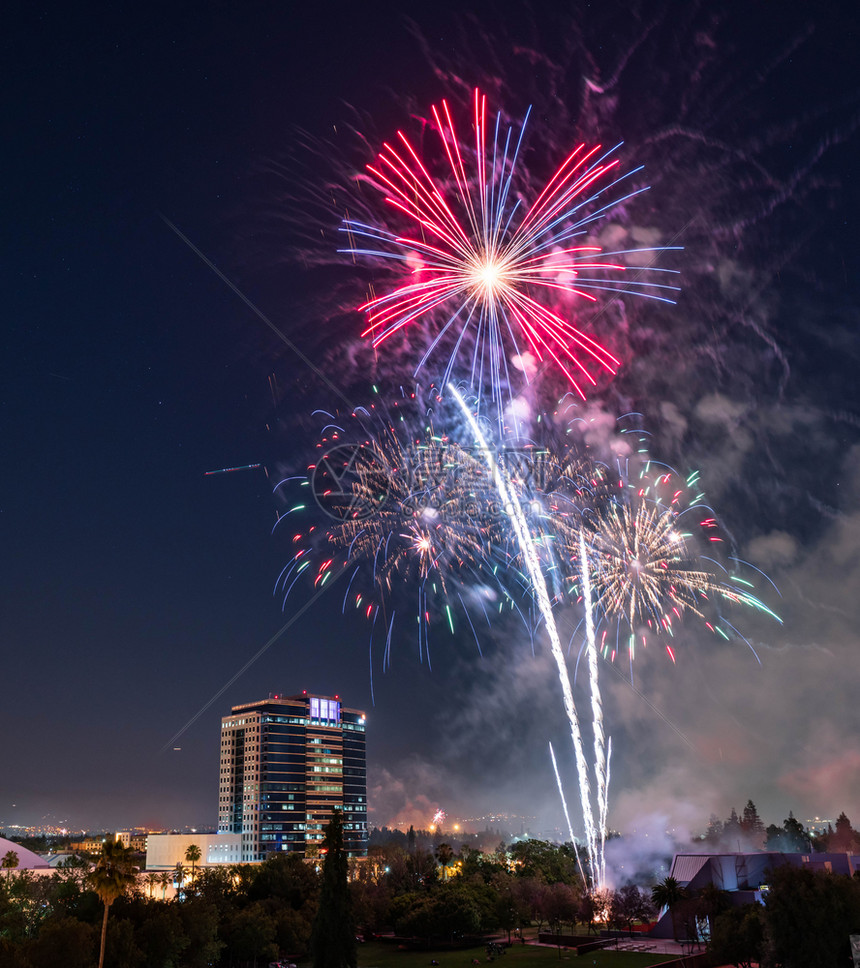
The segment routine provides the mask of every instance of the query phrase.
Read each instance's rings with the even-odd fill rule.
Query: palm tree
[[[168,887],[173,885],[174,871],[163,871],[159,876],[159,878],[162,890],[162,900],[166,900],[166,892]]]
[[[199,846],[195,844],[190,844],[185,851],[185,860],[191,864],[191,871],[190,882],[193,884],[195,876],[195,864],[201,860],[201,850]]]
[[[155,885],[161,885],[161,874],[151,871],[146,874],[144,879],[149,891],[149,896],[151,900],[153,897]]]
[[[99,968],[103,968],[109,908],[115,900],[136,883],[137,868],[132,863],[130,850],[123,847],[120,842],[107,840],[103,845],[102,852],[94,868],[87,877],[88,884],[98,895],[104,906],[104,913],[101,934],[99,962]]]
[[[454,856],[454,850],[448,843],[441,843],[436,847],[435,854],[437,860],[441,866],[443,871],[443,880],[447,880],[447,869]]]
[[[659,909],[668,908],[672,920],[674,940],[678,941],[677,918],[678,905],[688,896],[685,888],[673,877],[666,877],[662,882],[658,882],[652,889],[651,896],[653,902]]]
[[[175,866],[173,873],[173,881],[176,888],[176,898],[181,900],[183,883],[185,878],[185,869],[180,861]]]

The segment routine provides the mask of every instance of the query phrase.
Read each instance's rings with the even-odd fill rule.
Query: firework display
[[[511,553],[509,520],[478,450],[465,447],[438,429],[433,419],[419,417],[415,398],[357,411],[338,424],[332,418],[318,444],[317,460],[310,467],[312,479],[289,479],[278,486],[298,485],[300,497],[288,512],[280,517],[277,527],[286,527],[293,512],[306,513],[310,492],[328,517],[325,528],[315,525],[292,536],[295,550],[279,576],[275,591],[282,596],[284,608],[301,575],[308,571],[314,588],[322,588],[344,569],[348,575],[342,610],[359,610],[374,628],[382,615],[386,617],[385,665],[389,664],[391,636],[399,598],[407,588],[413,595],[410,611],[417,619],[419,656],[430,661],[429,629],[437,618],[454,634],[457,614],[463,615],[480,651],[476,623],[490,624],[490,611],[511,610],[528,626],[522,602],[525,581]],[[333,461],[349,463],[348,484],[329,482],[319,469]]]
[[[448,576],[480,567],[499,539],[499,519],[490,513],[486,499],[486,475],[470,454],[454,442],[431,433],[404,446],[391,425],[375,441],[377,453],[382,455],[382,467],[359,465],[353,488],[360,501],[371,500],[379,488],[382,475],[387,494],[377,513],[365,517],[354,515],[329,531],[329,540],[335,545],[348,548],[350,557],[375,560],[376,582],[384,592],[392,592],[394,582],[422,582],[435,577],[446,594]]]
[[[430,664],[430,628],[438,620],[456,636],[455,614],[461,614],[481,649],[475,621],[482,615],[490,625],[489,600],[516,612],[532,637],[539,624],[545,631],[557,669],[574,752],[585,835],[586,866],[596,884],[604,884],[611,742],[604,729],[598,659],[615,660],[623,627],[631,664],[638,640],[661,639],[674,662],[673,631],[689,613],[722,638],[743,637],[721,612],[721,606],[743,606],[775,616],[753,592],[751,584],[730,572],[716,557],[725,541],[693,474],[685,480],[639,451],[612,466],[596,459],[587,446],[562,434],[547,433],[543,443],[494,439],[495,422],[477,417],[478,399],[469,404],[455,386],[446,388],[460,412],[464,425],[431,413],[414,397],[355,411],[344,421],[329,414],[310,480],[302,481],[329,515],[328,526],[294,534],[296,551],[277,582],[285,601],[305,570],[319,589],[342,571],[347,575],[342,610],[359,610],[370,624],[371,669],[374,635],[384,634],[383,668],[390,664],[393,622],[405,596],[418,620],[418,653]],[[555,613],[572,599],[582,609],[594,756],[588,756]],[[349,484],[333,473],[331,481],[318,474],[328,463],[350,464]]]
[[[469,359],[466,368],[471,386],[481,392],[486,385],[494,399],[511,383],[510,363],[522,367],[524,353],[556,366],[577,394],[584,398],[583,385],[595,385],[594,369],[615,373],[621,361],[572,322],[568,310],[555,308],[564,296],[596,303],[595,292],[626,293],[670,303],[678,288],[654,277],[674,270],[653,268],[626,270],[625,258],[635,251],[638,260],[662,249],[604,251],[591,241],[590,226],[622,202],[646,189],[624,191],[617,187],[633,173],[620,173],[620,162],[599,146],[578,145],[568,154],[530,205],[520,196],[517,174],[526,121],[518,132],[503,123],[501,114],[488,120],[486,97],[475,89],[473,107],[474,144],[466,145],[459,139],[447,100],[431,111],[443,158],[443,174],[438,176],[402,131],[394,143],[386,142],[375,164],[367,166],[373,181],[405,228],[345,218],[343,228],[352,255],[395,261],[403,265],[403,281],[358,307],[368,318],[364,333],[377,347],[417,319],[430,319],[436,331],[417,366],[419,370],[442,343],[451,350],[442,383],[448,383],[461,353]]]
[[[473,142],[460,142],[447,101],[431,111],[440,159],[424,158],[401,131],[367,170],[393,214],[392,224],[346,217],[342,226],[350,255],[402,266],[402,278],[361,305],[367,321],[364,333],[378,348],[419,320],[432,326],[431,341],[421,348],[416,372],[443,346],[448,350],[444,379],[425,401],[405,392],[391,405],[356,409],[344,419],[329,413],[308,480],[298,479],[300,487],[309,487],[328,520],[293,535],[294,552],[275,586],[285,603],[302,574],[309,574],[316,589],[345,573],[343,609],[356,608],[371,624],[371,652],[378,622],[385,637],[384,667],[389,661],[395,614],[404,595],[418,618],[418,654],[429,662],[429,628],[440,618],[456,636],[455,612],[463,613],[480,650],[473,614],[480,610],[490,626],[489,602],[518,614],[531,639],[542,628],[555,661],[574,753],[589,876],[596,887],[604,886],[611,743],[605,732],[599,677],[600,659],[615,660],[623,631],[632,668],[637,643],[659,638],[674,663],[673,637],[685,616],[693,616],[718,637],[743,637],[722,611],[738,605],[778,618],[738,575],[713,511],[703,503],[695,474],[684,480],[637,449],[632,457],[610,460],[560,416],[508,420],[506,408],[513,403],[511,367],[529,376],[524,353],[562,373],[572,395],[583,396],[596,368],[613,374],[621,362],[571,321],[571,299],[594,301],[598,292],[634,294],[669,303],[675,289],[650,274],[675,270],[642,267],[642,255],[662,248],[606,251],[591,243],[590,226],[641,188],[621,195],[619,165],[612,153],[580,145],[569,154],[534,199],[525,199],[518,176],[525,123],[517,132],[498,116],[488,122],[486,98],[475,90],[473,102]],[[573,602],[582,616],[582,647],[587,657],[593,755],[588,756],[556,613]],[[280,527],[308,505],[300,500],[277,522]],[[567,808],[553,748],[552,762],[567,817]],[[495,402],[497,419],[486,419],[487,399]],[[454,416],[444,413],[445,400],[454,402]]]
[[[597,610],[606,624],[616,626],[616,649],[610,647],[603,636],[604,656],[615,659],[620,628],[626,625],[630,660],[635,656],[637,634],[644,646],[651,636],[663,637],[666,652],[674,663],[676,656],[671,641],[676,627],[687,613],[701,620],[710,632],[727,640],[741,635],[722,612],[722,605],[740,605],[764,613],[779,622],[779,617],[754,594],[752,583],[739,575],[736,560],[732,571],[717,559],[726,542],[713,512],[698,490],[698,476],[694,474],[684,481],[673,471],[644,460],[633,480],[619,479],[610,499],[595,503],[583,517],[581,529],[575,534],[566,534],[566,557],[572,568],[568,580],[575,589],[586,577],[593,586]]]
[[[305,570],[319,589],[340,572],[347,574],[342,610],[359,610],[370,624],[371,669],[374,635],[384,634],[383,668],[390,664],[392,633],[401,598],[413,599],[408,610],[418,617],[418,655],[430,664],[430,628],[438,620],[456,636],[455,614],[462,614],[480,649],[476,621],[481,614],[490,625],[489,600],[517,613],[532,637],[539,624],[545,630],[557,669],[574,751],[585,834],[586,865],[596,884],[604,884],[611,743],[604,730],[598,659],[615,660],[623,627],[631,664],[638,639],[663,638],[667,654],[675,661],[673,630],[689,612],[722,638],[743,637],[720,611],[720,606],[745,606],[777,617],[753,593],[751,584],[733,574],[715,558],[725,541],[693,475],[685,480],[640,452],[611,467],[566,434],[547,434],[544,443],[494,439],[495,422],[477,418],[478,399],[470,405],[453,385],[447,391],[460,409],[464,427],[447,417],[448,431],[439,429],[443,414],[419,416],[424,404],[412,397],[353,412],[346,421],[329,414],[310,480],[300,480],[330,517],[327,526],[294,534],[296,550],[277,582],[285,601]],[[594,756],[588,756],[555,612],[573,599],[582,610]],[[318,473],[329,463],[350,464],[348,485],[334,473],[331,479]],[[306,503],[297,503],[291,511],[306,511]]]

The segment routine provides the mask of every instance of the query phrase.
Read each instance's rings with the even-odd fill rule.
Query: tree
[[[88,876],[87,883],[99,897],[104,906],[100,945],[99,968],[103,968],[109,909],[114,902],[136,883],[137,868],[132,863],[130,850],[124,848],[120,842],[107,840],[103,845],[102,852],[94,868]]]
[[[269,913],[262,902],[255,902],[245,907],[234,909],[224,930],[231,963],[235,957],[238,961],[256,965],[261,958],[267,962],[279,956],[275,940],[276,928],[275,920]]]
[[[515,843],[509,851],[517,876],[536,877],[548,884],[560,883],[577,884],[581,881],[575,850],[572,845],[566,844],[560,846],[542,840],[530,839]]]
[[[814,852],[826,852],[831,850],[832,839],[834,835],[834,831],[832,823],[828,822],[826,830],[808,830],[810,838],[812,850]]]
[[[12,936],[22,940],[37,935],[41,925],[51,912],[54,901],[54,887],[53,880],[35,875],[30,871],[24,870],[5,885],[5,891],[0,890],[0,935]]]
[[[538,879],[531,877],[514,877],[514,890],[519,907],[524,911],[527,920],[537,922],[538,932],[542,928],[543,920],[543,906],[542,897],[545,887]]]
[[[185,879],[185,869],[181,862],[178,861],[172,873],[172,881],[176,891],[176,898],[180,900],[183,896],[183,886]]]
[[[731,903],[727,892],[718,888],[711,882],[700,889],[696,896],[696,917],[707,918],[711,936],[713,934],[716,918],[729,907]]]
[[[750,798],[744,808],[742,818],[740,822],[743,833],[750,846],[757,850],[762,848],[765,838],[765,826],[758,814],[756,806]]]
[[[476,887],[458,883],[441,885],[432,894],[413,894],[411,906],[401,919],[400,923],[407,933],[422,937],[429,942],[433,937],[444,938],[452,944],[458,936],[477,933],[482,927],[482,904]]]
[[[594,899],[592,893],[586,892],[581,896],[577,914],[578,920],[587,926],[590,933],[595,930],[594,925],[595,914],[596,912]]]
[[[201,850],[199,846],[195,844],[190,844],[185,851],[185,860],[191,864],[191,870],[190,883],[194,884],[195,874],[195,867],[201,858]]]
[[[359,877],[350,883],[354,921],[357,929],[357,935],[369,939],[380,933],[390,924],[389,915],[390,906],[394,895],[386,881],[375,881]],[[310,933],[308,929],[308,935],[305,939],[305,947]]]
[[[155,887],[161,884],[161,874],[154,871],[150,871],[145,876],[144,880],[147,886],[150,899],[153,898]]]
[[[722,841],[723,833],[723,822],[713,813],[710,818],[706,832],[704,835],[703,840],[710,845],[716,847]]]
[[[770,851],[781,852],[786,850],[786,837],[784,829],[774,824],[769,824],[766,829],[766,835],[765,850]]]
[[[181,955],[189,946],[190,942],[185,932],[180,913],[181,907],[177,905],[159,905],[151,906],[135,932],[135,939],[145,953],[148,965],[175,965],[180,962]]]
[[[522,912],[517,909],[516,903],[517,899],[514,890],[515,882],[511,874],[500,872],[492,878],[492,888],[496,894],[495,915],[500,928],[507,933],[509,945],[511,941],[511,931],[517,926],[522,917]]]
[[[860,843],[860,837],[853,828],[849,819],[843,811],[836,820],[835,829],[832,834],[828,838],[827,849],[831,851],[856,851]]]
[[[789,817],[784,820],[785,846],[783,850],[787,852],[806,852],[810,850],[810,843],[808,835],[803,827],[790,810]]]
[[[19,855],[13,850],[9,850],[4,855],[0,863],[0,867],[8,873],[6,875],[7,879],[11,876],[11,871],[17,869],[19,864]]]
[[[740,820],[735,809],[732,807],[729,818],[726,821],[723,828],[723,841],[730,849],[734,850],[739,849],[739,840],[743,832]]]
[[[730,907],[716,916],[713,923],[711,939],[708,948],[713,964],[730,964],[740,968],[752,968],[752,963],[761,963],[763,943],[763,908],[761,904],[754,903],[735,907]]]
[[[442,843],[436,847],[435,856],[442,868],[443,880],[447,880],[447,869],[449,865],[454,857],[454,851],[450,844]]]
[[[229,874],[235,891],[239,893],[246,893],[253,880],[254,875],[250,864],[232,864],[228,868]]]
[[[480,877],[485,883],[489,883],[497,874],[508,874],[507,866],[497,853],[488,854],[478,849],[472,848],[464,844],[460,849],[461,875],[465,881],[475,877]]]
[[[428,885],[434,883],[437,879],[437,868],[435,856],[428,850],[418,846],[406,859],[406,866],[414,886]]]
[[[69,857],[58,865],[51,879],[52,884],[51,917],[80,917],[82,907],[97,901],[92,894],[85,889],[85,881],[91,865],[78,857]]]
[[[849,934],[856,933],[860,923],[860,881],[854,878],[784,863],[772,870],[765,908],[765,940],[762,961],[763,968],[831,968],[838,965],[848,965],[851,961]]]
[[[348,880],[348,863],[343,844],[343,820],[339,811],[335,811],[326,829],[322,847],[325,852],[319,905],[311,936],[311,949],[313,960],[313,968],[357,968],[357,952]]]
[[[652,911],[652,906],[649,899],[645,897],[636,885],[629,884],[624,886],[618,891],[615,903],[618,916],[627,926],[628,930],[632,931],[633,922],[647,920]]]
[[[318,878],[311,865],[306,863],[298,852],[279,852],[268,859],[255,869],[253,879],[247,886],[248,898],[253,901],[274,898],[287,902],[294,910],[299,910],[310,900],[315,900],[319,889]]]
[[[573,888],[569,884],[557,883],[552,885],[548,885],[543,897],[544,908],[543,912],[553,934],[557,936],[561,934],[562,923],[567,922],[572,924],[576,922],[579,905],[579,899]]]
[[[651,894],[653,903],[660,909],[667,908],[670,914],[672,921],[674,939],[678,941],[678,912],[681,902],[687,898],[688,894],[686,890],[675,878],[668,876],[662,882],[658,882],[652,889]]]
[[[605,897],[605,919],[607,928],[611,930],[620,930],[622,926],[628,923],[624,915],[623,906],[623,901],[620,892],[607,888],[602,892]]]
[[[96,929],[90,925],[71,917],[65,917],[46,922],[40,931],[38,937],[27,949],[27,964],[33,968],[90,968],[95,948]],[[0,964],[7,965],[2,953],[0,949]]]
[[[219,937],[219,911],[212,901],[195,896],[186,904],[180,905],[179,910],[189,944],[183,957],[184,968],[205,968],[218,963],[221,951],[226,945]],[[220,882],[222,888],[221,897],[223,898],[223,878]]]

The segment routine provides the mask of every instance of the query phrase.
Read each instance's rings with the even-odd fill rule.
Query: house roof
[[[687,885],[695,876],[711,859],[711,855],[697,854],[676,854],[670,875],[677,880],[681,885]]]

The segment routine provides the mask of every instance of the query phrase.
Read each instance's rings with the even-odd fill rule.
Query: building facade
[[[274,852],[291,851],[310,858],[318,852],[326,826],[335,810],[342,811],[345,849],[351,857],[367,856],[367,819],[365,734],[366,720],[364,712],[344,707],[338,697],[302,695],[272,698],[233,707],[230,715],[222,718],[219,796],[219,833],[241,834],[241,861],[261,861]]]
[[[676,854],[669,875],[694,898],[703,887],[711,885],[726,893],[726,901],[732,906],[765,902],[771,872],[784,864],[820,872],[825,871],[850,878],[860,876],[860,856],[842,852],[814,853],[785,853],[769,851],[755,851],[746,853],[721,854],[689,853]],[[677,933],[671,912],[664,908],[655,927],[650,933],[653,938],[671,938]]]
[[[121,843],[123,847],[137,853],[146,853],[147,847],[148,832],[139,830],[131,830],[129,831],[117,831],[115,836],[117,841]]]
[[[200,849],[200,860],[196,862],[198,867],[239,864],[242,859],[242,848],[241,839],[238,834],[216,833],[198,833],[188,833],[150,834],[147,843],[145,870],[174,870],[179,863],[184,867],[190,867],[191,863],[186,859],[186,850],[193,845]]]

